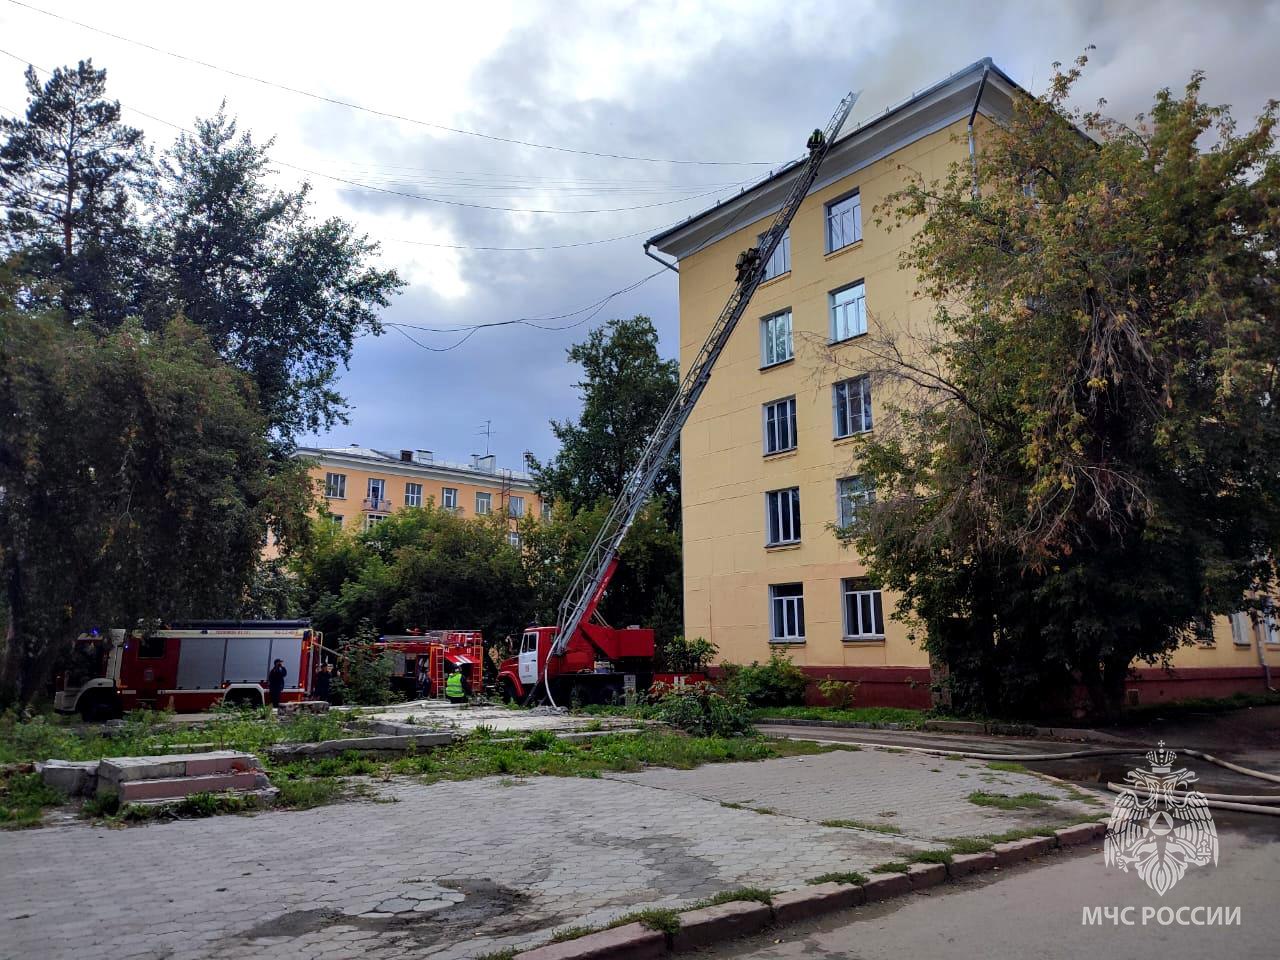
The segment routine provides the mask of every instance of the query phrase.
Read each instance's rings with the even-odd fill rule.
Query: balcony
[[[374,498],[366,498],[363,502],[363,510],[367,512],[378,513],[389,513],[393,510],[391,500]]]

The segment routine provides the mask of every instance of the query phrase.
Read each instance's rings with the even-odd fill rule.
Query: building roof
[[[298,457],[318,460],[327,463],[336,461],[366,467],[388,467],[415,473],[447,475],[466,479],[473,483],[489,480],[496,483],[504,479],[518,485],[533,489],[532,477],[526,472],[497,467],[495,457],[474,455],[472,464],[467,464],[436,459],[430,451],[412,450],[413,459],[405,460],[399,451],[384,451],[353,444],[345,447],[299,447],[296,453]]]
[[[991,118],[1008,117],[1016,93],[1027,93],[988,57],[973,63],[837,137],[810,192],[816,192],[912,142],[970,116],[974,109]],[[792,161],[741,192],[651,237],[646,244],[681,260],[742,227],[778,212],[807,158]]]

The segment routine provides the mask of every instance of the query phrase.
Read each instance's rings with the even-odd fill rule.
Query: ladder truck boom
[[[650,494],[655,481],[709,379],[712,369],[762,280],[763,271],[812,186],[838,132],[860,94],[851,92],[842,100],[824,130],[815,130],[807,143],[809,158],[769,229],[760,238],[756,245],[738,256],[736,286],[645,447],[582,562],[558,610],[558,630],[549,655],[560,656],[583,624],[594,614],[618,564],[618,552],[630,528]]]

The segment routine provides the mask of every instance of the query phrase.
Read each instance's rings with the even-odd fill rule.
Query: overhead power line
[[[618,160],[683,165],[714,166],[775,166],[771,161],[734,161],[661,158],[579,149],[489,134],[407,116],[324,95],[221,66],[129,37],[17,0],[8,0],[11,4],[147,50],[224,74],[329,104],[370,114],[456,134],[502,143],[564,153]]]

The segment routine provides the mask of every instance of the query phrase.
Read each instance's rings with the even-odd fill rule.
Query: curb
[[[788,726],[848,729],[884,730],[912,733],[928,732],[1044,739],[1066,742],[1095,743],[1116,746],[1130,745],[1138,742],[1088,728],[1059,728],[992,722],[930,720],[914,727],[895,722],[868,722],[766,717],[752,721],[756,726]]]
[[[1087,823],[1055,830],[1053,836],[1037,837],[997,844],[987,852],[954,855],[950,864],[934,863],[913,864],[905,873],[871,874],[864,884],[825,883],[777,894],[769,905],[753,901],[737,901],[680,912],[680,929],[669,935],[638,922],[517,953],[516,960],[653,960],[743,937],[765,929],[825,916],[869,903],[883,901],[981,873],[1010,866],[1057,851],[1092,843],[1105,837],[1106,823]]]

